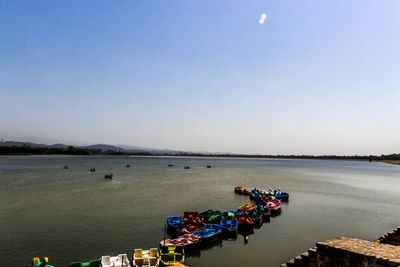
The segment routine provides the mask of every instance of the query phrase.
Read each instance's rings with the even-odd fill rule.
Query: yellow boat
[[[247,204],[241,206],[237,209],[247,211],[251,211],[255,209],[256,209],[257,205]]]
[[[160,251],[160,260],[163,266],[175,266],[184,263],[185,259],[184,247],[182,246],[161,246]]]

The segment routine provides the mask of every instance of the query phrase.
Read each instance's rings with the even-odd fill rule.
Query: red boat
[[[252,227],[254,224],[253,220],[249,217],[247,213],[243,212],[241,213],[235,214],[235,217],[238,222],[239,226],[246,227]]]
[[[196,211],[185,211],[184,214],[183,218],[184,222],[185,220],[190,222],[191,221],[199,217],[199,213]]]
[[[260,199],[266,202],[271,201],[277,199],[273,196],[265,196]]]
[[[167,239],[160,242],[161,246],[183,246],[185,247],[192,246],[199,243],[201,239],[197,236],[192,234],[184,234],[184,235],[177,237],[179,238],[171,239]]]
[[[237,186],[236,188],[235,186],[234,192],[240,194],[246,195],[250,195],[251,193],[251,192],[243,187],[239,186]]]
[[[265,208],[268,208],[271,214],[274,213],[275,213],[275,214],[280,212],[281,210],[281,201],[276,199],[272,200],[271,200],[266,203]]]
[[[183,221],[183,227],[182,229],[183,233],[191,233],[195,231],[199,230],[205,227],[205,223],[203,222],[199,216],[199,213],[196,211],[186,211],[184,212]]]

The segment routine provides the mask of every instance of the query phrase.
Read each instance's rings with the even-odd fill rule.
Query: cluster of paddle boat
[[[170,245],[168,246],[161,246],[159,249],[155,248],[151,248],[147,250],[143,249],[135,249],[132,254],[132,260],[131,262],[126,254],[121,254],[114,256],[101,256],[101,258],[92,260],[87,262],[74,262],[70,263],[70,267],[141,267],[156,267],[161,266],[168,267],[166,266],[175,267],[188,267],[183,264],[185,260],[185,256],[184,247],[180,245]],[[25,267],[55,267],[49,263],[47,256],[42,259],[35,257],[30,265],[25,265]]]
[[[257,189],[249,190],[241,186],[238,186],[234,188],[235,193],[236,193],[244,195],[248,195],[253,201],[266,200],[272,200],[277,199],[284,202],[288,202],[289,200],[289,194],[286,192],[282,192],[280,188],[276,189],[269,188],[268,190]]]
[[[235,210],[226,211],[208,210],[203,212],[191,211],[185,211],[183,216],[177,215],[167,216],[167,231],[174,238],[166,239],[160,242],[160,246],[175,246],[177,245],[189,248],[201,243],[211,241],[219,237],[223,234],[232,234],[237,235],[238,229],[259,228],[265,221],[269,221],[270,216],[278,215],[281,211],[281,201],[289,201],[289,194],[280,190],[264,190],[254,189],[250,191],[243,187],[236,187],[234,191],[237,193],[250,196],[252,203],[242,205]]]
[[[237,236],[240,229],[247,231],[247,230],[261,227],[264,221],[269,221],[270,217],[281,213],[281,201],[289,201],[289,194],[278,189],[261,190],[257,189],[249,190],[243,187],[239,186],[234,188],[234,192],[243,195],[249,196],[252,203],[242,205],[236,209],[228,211],[208,210],[203,212],[193,211],[184,211],[183,216],[177,215],[167,216],[166,232],[168,232],[171,238],[165,238],[159,243],[159,248],[141,249],[134,249],[130,262],[127,254],[121,254],[114,256],[106,256],[87,262],[71,262],[70,267],[149,267],[165,266],[184,267],[185,257],[185,250],[189,250],[201,244],[208,243],[218,239],[223,235],[233,236]],[[41,259],[35,257],[30,265],[24,267],[54,267],[54,265],[49,264],[47,256]]]

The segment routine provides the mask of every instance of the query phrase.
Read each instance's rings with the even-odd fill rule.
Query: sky
[[[266,154],[322,154],[359,155],[400,153],[400,0],[341,0],[334,1],[306,0],[280,0],[258,1],[211,0],[191,1],[181,0],[147,1],[120,0],[114,1],[0,0],[0,138],[17,140],[31,137],[77,145],[102,143],[196,151]]]

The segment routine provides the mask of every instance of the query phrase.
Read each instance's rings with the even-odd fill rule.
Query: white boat
[[[128,258],[127,254],[120,254],[117,256],[102,256],[101,259],[101,263],[103,267],[130,267],[130,262]]]
[[[158,267],[159,265],[160,259],[159,255],[158,250],[157,248],[150,248],[149,250],[137,249],[134,250],[133,257],[133,266],[142,267]]]

